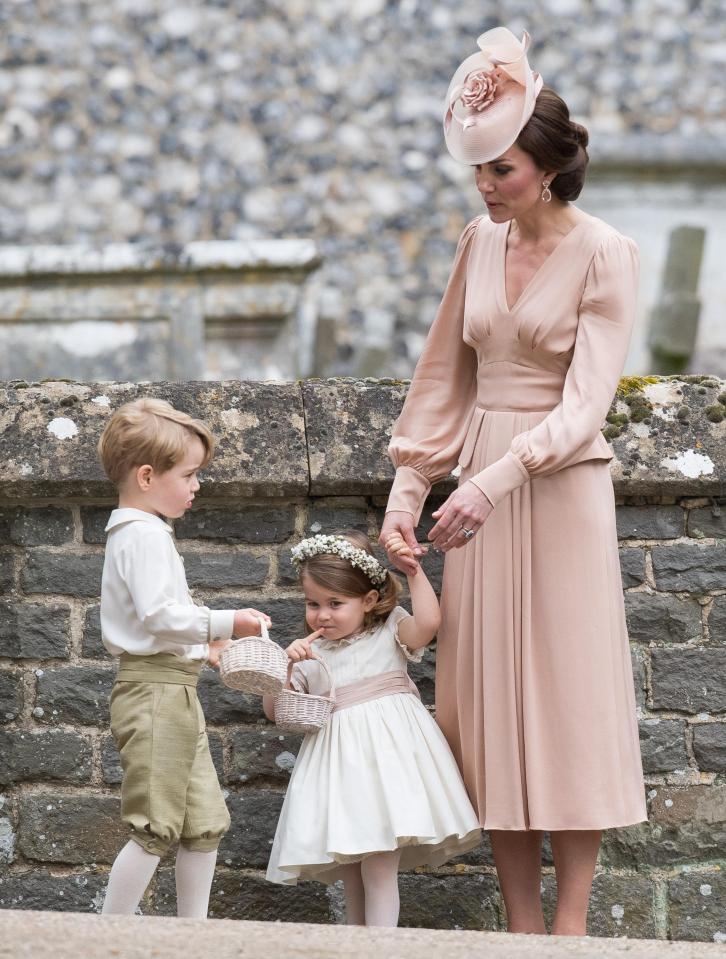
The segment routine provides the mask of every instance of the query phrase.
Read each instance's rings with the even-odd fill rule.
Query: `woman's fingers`
[[[429,532],[429,537],[432,541],[434,548],[445,552],[452,548],[465,545],[471,537],[464,536],[463,530],[469,529],[477,532],[482,522],[470,516],[462,515],[462,511],[457,508],[452,504],[447,510],[433,529]]]
[[[449,540],[454,530],[458,528],[461,524],[458,519],[458,512],[454,506],[451,505],[446,507],[438,521],[428,534],[429,538],[432,542],[435,549],[441,549],[445,543]]]

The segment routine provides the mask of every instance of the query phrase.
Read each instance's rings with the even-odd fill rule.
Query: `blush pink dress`
[[[417,523],[430,485],[461,465],[460,484],[470,479],[487,495],[495,509],[470,543],[446,554],[442,594],[442,624],[437,642],[436,716],[456,758],[481,825],[488,829],[520,830],[604,829],[643,821],[646,814],[632,672],[618,558],[613,491],[608,462],[613,455],[601,431],[625,361],[634,316],[638,270],[637,246],[599,219],[587,215],[559,243],[510,308],[505,297],[505,262],[509,226],[480,217],[468,225],[460,238],[450,279],[393,434],[389,451],[397,472],[386,510],[410,511]]]

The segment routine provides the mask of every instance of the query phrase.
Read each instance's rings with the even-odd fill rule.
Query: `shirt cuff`
[[[477,474],[469,478],[487,497],[494,507],[509,494],[529,480],[529,475],[521,462],[515,454],[510,451],[502,457]]]
[[[233,635],[234,620],[235,610],[210,610],[209,627],[209,641],[231,639]]]
[[[431,488],[429,481],[421,474],[413,468],[405,466],[399,466],[396,471],[395,477],[391,490],[385,512],[396,511],[403,511],[412,514],[414,518],[414,526],[418,525],[425,500]]]

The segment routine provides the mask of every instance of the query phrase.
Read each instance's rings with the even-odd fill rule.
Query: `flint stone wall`
[[[114,495],[95,461],[94,443],[113,408],[142,393],[163,397],[207,420],[221,442],[194,509],[174,526],[195,598],[214,607],[259,606],[270,612],[281,644],[299,634],[301,613],[288,551],[294,541],[311,532],[356,528],[377,534],[392,473],[384,451],[407,384],[393,381],[314,380],[294,384],[244,383],[148,384],[0,383],[0,841],[0,908],[98,910],[110,865],[125,836],[119,820],[120,765],[106,725],[114,667],[100,642],[98,603],[105,523]],[[606,834],[594,886],[590,928],[594,935],[726,940],[724,852],[726,845],[726,523],[721,510],[726,503],[726,384],[708,377],[653,379],[624,379],[604,429],[613,444],[623,585],[630,632],[650,822]],[[263,879],[273,831],[300,738],[280,733],[262,717],[259,699],[226,690],[212,671],[205,671],[200,686],[215,761],[234,822],[222,845],[210,904],[212,916],[333,922],[342,920],[342,890],[308,883],[295,888],[272,887]],[[487,844],[439,871],[408,874],[401,879],[404,924],[501,930],[505,918]],[[145,913],[174,914],[173,862],[164,862],[141,907]],[[413,672],[427,704],[432,704],[435,648]],[[551,860],[546,852],[543,886],[549,912],[556,896]],[[451,479],[434,489],[425,517],[454,484]],[[441,558],[432,555],[425,560],[435,584],[440,584]]]
[[[708,227],[701,347],[723,346],[721,324],[726,118],[726,20],[719,2],[677,0],[503,0],[472,4],[451,0],[356,0],[259,0],[255,3],[124,0],[91,4],[77,0],[54,4],[28,0],[3,5],[0,86],[0,150],[5,188],[0,213],[0,244],[149,242],[181,245],[197,240],[242,240],[276,237],[314,238],[326,261],[319,275],[321,317],[337,330],[320,368],[335,373],[410,374],[444,288],[456,240],[466,222],[483,209],[469,169],[448,158],[440,125],[447,84],[462,59],[475,51],[478,34],[499,24],[532,35],[531,63],[590,129],[593,176],[582,197],[584,209],[604,217],[641,243],[647,306],[655,301],[668,229],[686,222]],[[638,354],[631,368],[648,367]],[[703,360],[715,371],[713,353]]]

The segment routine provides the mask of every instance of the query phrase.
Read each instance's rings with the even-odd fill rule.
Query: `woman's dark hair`
[[[534,161],[540,169],[558,172],[550,184],[551,192],[562,201],[571,201],[577,199],[583,187],[589,157],[587,152],[588,134],[586,128],[570,119],[569,109],[562,98],[549,87],[544,86],[536,99],[533,114],[520,133],[516,142],[519,147],[531,155]]]

